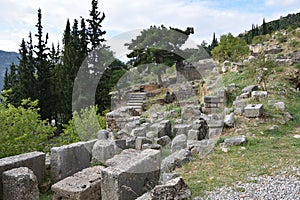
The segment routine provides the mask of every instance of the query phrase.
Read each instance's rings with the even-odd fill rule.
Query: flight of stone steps
[[[146,93],[144,92],[135,92],[127,94],[127,106],[128,106],[134,109],[139,112],[145,111],[144,110],[146,97]]]

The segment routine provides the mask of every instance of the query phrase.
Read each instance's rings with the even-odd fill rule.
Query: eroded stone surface
[[[62,200],[60,199],[67,200],[97,200],[101,199],[101,171],[105,168],[102,166],[97,166],[89,168],[88,168],[76,173],[72,176],[66,178],[60,181],[53,185],[52,186],[51,188],[54,193],[53,198],[53,200]]]
[[[102,172],[102,176],[103,180],[101,184],[101,194],[103,200],[112,200],[110,199],[118,200],[129,199],[127,200],[135,199],[143,194],[147,191],[151,190],[154,186],[158,184],[159,179],[160,175],[160,158],[161,154],[159,150],[148,149],[143,151],[140,151],[132,149],[127,149],[129,150],[125,150],[120,154],[115,156],[111,159],[107,160],[105,164],[110,167],[105,168]]]
[[[10,170],[3,173],[3,199],[6,200],[39,200],[39,196],[38,183],[37,179],[33,172],[33,171],[26,167],[21,167],[19,168],[15,168]]]

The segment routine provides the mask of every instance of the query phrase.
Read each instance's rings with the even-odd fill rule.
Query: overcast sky
[[[300,0],[195,0],[126,0],[99,0],[99,10],[105,13],[106,17],[103,23],[103,29],[107,31],[105,38],[108,39],[128,31],[139,29],[147,28],[151,25],[162,25],[176,27],[182,29],[189,27],[194,27],[196,33],[190,38],[200,44],[204,40],[211,42],[213,32],[216,32],[217,36],[230,32],[235,35],[251,28],[252,23],[261,25],[264,16],[267,22],[288,14],[300,12]],[[0,50],[11,51],[18,51],[20,43],[23,37],[27,40],[29,31],[36,34],[37,12],[38,8],[42,8],[42,23],[44,27],[44,32],[49,32],[50,41],[56,44],[61,41],[67,18],[72,22],[75,18],[80,20],[80,16],[87,18],[91,7],[91,0],[25,0],[0,0]]]

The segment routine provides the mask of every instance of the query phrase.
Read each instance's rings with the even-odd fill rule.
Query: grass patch
[[[250,138],[248,142],[242,146],[247,147],[244,151],[241,146],[231,147],[228,153],[223,152],[216,147],[215,151],[200,161],[195,159],[192,162],[177,170],[177,172],[181,174],[192,191],[194,197],[204,195],[205,191],[213,190],[215,187],[230,186],[237,181],[247,182],[249,176],[271,175],[279,171],[292,165],[300,165],[300,150],[299,148],[300,142],[296,140],[289,134],[282,137],[268,137],[262,136],[258,138]]]

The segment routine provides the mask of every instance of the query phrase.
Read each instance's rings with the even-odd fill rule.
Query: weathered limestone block
[[[173,132],[174,136],[180,135],[183,134],[187,135],[189,130],[193,129],[192,128],[192,125],[188,124],[176,124],[173,128]]]
[[[185,149],[181,149],[183,150],[178,151],[174,153],[173,153],[167,157],[163,160],[162,161],[161,168],[162,172],[170,172],[174,170],[176,168],[181,167],[185,164],[189,162],[192,158],[192,155],[190,151]]]
[[[145,137],[137,137],[136,139],[135,148],[138,150],[142,150],[142,145],[145,144],[152,144],[152,140],[149,139]]]
[[[108,139],[109,135],[109,131],[107,130],[100,130],[98,133],[98,137],[97,135],[98,140],[104,140]]]
[[[116,153],[117,147],[115,143],[115,141],[111,140],[99,140],[94,144],[92,152],[92,161],[95,162],[99,162],[103,163],[107,160],[113,157]]]
[[[171,137],[172,133],[172,131],[171,122],[168,120],[164,120],[160,122],[158,128],[158,138],[165,136],[167,136]]]
[[[232,113],[230,114],[225,116],[224,120],[224,124],[228,127],[233,127],[235,122],[234,117],[234,113]]]
[[[140,127],[133,129],[131,133],[132,136],[141,137],[145,137],[146,135],[146,127]]]
[[[266,91],[252,91],[251,94],[252,97],[255,98],[260,98],[258,99],[262,98],[266,98],[268,96],[268,92]]]
[[[169,136],[164,136],[160,138],[158,138],[156,139],[156,143],[162,146],[165,146],[171,143],[171,140]]]
[[[200,132],[199,130],[190,130],[188,133],[187,140],[199,140]]]
[[[135,199],[151,189],[158,184],[159,179],[160,175],[160,151],[156,150],[149,149],[142,151],[132,149],[128,149],[110,159],[105,163],[108,167],[102,170],[102,177],[101,190],[102,200],[121,200],[125,199],[127,200],[131,200]]]
[[[191,151],[192,155],[196,155],[197,154],[201,157],[203,157],[207,155],[212,151],[214,147],[216,142],[215,140],[210,140],[206,139],[204,140],[198,141],[192,140],[188,140],[187,148]]]
[[[188,105],[184,107],[182,111],[182,118],[185,120],[194,120],[199,118],[201,114],[199,107],[191,105]]]
[[[245,93],[254,91],[258,90],[258,86],[254,85],[249,85],[251,86],[248,86],[242,89],[242,93]]]
[[[223,145],[226,147],[235,145],[239,145],[247,142],[247,139],[245,135],[240,135],[242,136],[237,136],[229,138],[226,138],[224,141]]]
[[[74,143],[69,145],[65,145],[60,147],[55,147],[51,149],[51,177],[54,182],[56,182],[74,174],[75,173],[85,168],[86,168],[90,167],[91,157],[91,155],[89,151],[86,147],[86,142],[77,142],[79,143]]]
[[[190,190],[181,177],[178,177],[167,182],[166,184],[162,185],[157,185],[150,193],[151,198],[152,200],[169,199],[190,199],[191,197],[191,192]]]
[[[173,140],[171,145],[171,149],[172,153],[178,151],[187,147],[187,136],[183,134],[179,135],[177,135]]]
[[[53,185],[52,185],[51,189],[54,193],[53,198],[53,200],[97,200],[101,199],[101,171],[105,168],[102,166],[96,166],[94,167],[88,168],[76,173],[72,176],[66,178],[60,181]]]
[[[278,102],[274,104],[275,108],[282,111],[286,110],[286,104],[283,102]]]
[[[38,183],[37,179],[33,172],[33,171],[26,167],[21,167],[19,168],[15,168],[10,170],[3,173],[3,199],[6,200],[39,200],[39,196]]]
[[[251,105],[247,105],[244,109],[244,113],[243,113],[245,117],[252,118],[260,117],[262,115],[263,111],[263,104],[249,104]]]
[[[5,171],[20,167],[27,167],[32,170],[35,175],[37,178],[39,184],[42,184],[44,180],[45,172],[45,160],[46,154],[41,152],[30,152],[32,153],[28,153],[15,156],[8,157],[0,159],[0,198],[1,200],[3,195],[2,188],[2,173]]]

